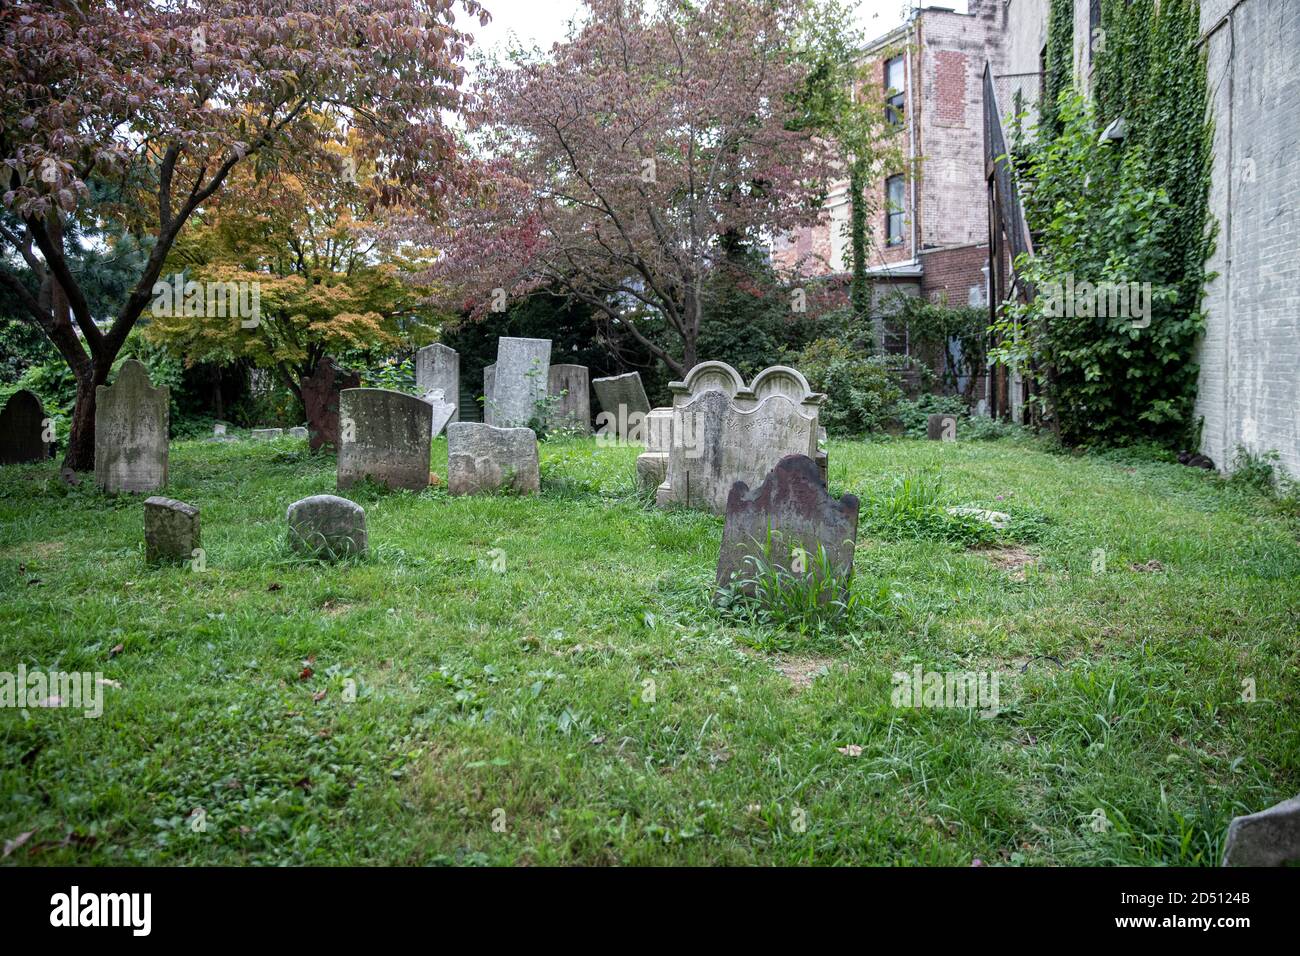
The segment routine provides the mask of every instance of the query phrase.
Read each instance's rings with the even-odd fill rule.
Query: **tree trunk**
[[[99,363],[95,362],[87,376],[78,376],[76,398],[73,412],[67,449],[63,462],[63,467],[82,472],[93,470],[95,461],[95,437],[96,387],[107,381],[107,367],[101,375]]]

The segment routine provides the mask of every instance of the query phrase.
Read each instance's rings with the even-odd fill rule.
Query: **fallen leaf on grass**
[[[299,675],[299,680],[308,680],[313,676],[314,670],[309,666],[304,666]]]
[[[110,651],[110,657],[114,657],[123,652],[124,650],[124,644],[120,643],[113,647]]]
[[[29,841],[36,831],[34,830],[21,833],[13,839],[5,841],[2,855],[0,858],[6,858],[10,856],[12,852],[21,847]]]
[[[837,748],[839,753],[852,757],[860,756],[863,751],[862,745],[851,744],[846,746]]]
[[[282,590],[283,585],[278,582],[273,582],[268,585],[267,590],[268,592],[272,592]]]
[[[327,688],[313,694],[312,698],[314,702],[319,702],[323,700],[326,696],[328,692]]]

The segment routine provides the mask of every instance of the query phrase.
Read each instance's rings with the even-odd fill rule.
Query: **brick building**
[[[866,78],[858,94],[881,96],[897,118],[900,152],[906,159],[901,169],[885,170],[869,188],[868,262],[877,314],[888,314],[895,307],[891,296],[919,295],[956,306],[984,305],[987,293],[988,222],[983,160],[982,75],[986,61],[1000,61],[1005,22],[1004,0],[970,0],[968,14],[931,6],[914,11],[909,21],[866,46],[861,62]],[[850,206],[846,181],[833,184],[820,224],[774,242],[773,265],[802,275],[838,278],[847,283],[851,263],[848,232]],[[907,345],[887,322],[878,331],[889,351],[906,351]]]

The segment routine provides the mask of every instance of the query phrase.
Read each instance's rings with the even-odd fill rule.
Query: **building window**
[[[901,174],[887,177],[886,184],[886,246],[893,246],[901,244],[903,240],[904,214],[904,178]]]
[[[894,126],[901,126],[904,120],[905,100],[905,81],[904,58],[900,56],[885,61],[884,76],[886,121]]]

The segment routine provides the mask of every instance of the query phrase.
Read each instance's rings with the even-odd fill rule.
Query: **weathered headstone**
[[[283,437],[284,432],[283,428],[265,428],[263,429],[252,429],[250,433],[251,437],[256,440],[268,441]]]
[[[340,405],[340,440],[337,461],[337,488],[345,489],[367,477],[390,488],[420,491],[428,486],[429,475],[432,410],[429,404],[414,396],[386,389],[356,388],[342,391]]]
[[[292,504],[287,508],[288,534],[290,547],[297,552],[331,560],[350,555],[363,555],[368,546],[365,510],[361,506],[347,499],[332,495],[324,494],[307,497]]]
[[[536,433],[530,428],[503,428],[477,423],[460,422],[448,424],[448,490],[451,495],[470,495],[506,489],[523,495],[539,492],[540,478]]]
[[[957,419],[952,414],[928,414],[927,423],[927,439],[937,441],[956,441]]]
[[[653,409],[643,418],[641,431],[647,450],[638,456],[635,464],[639,487],[644,489],[657,487],[667,478],[669,457],[672,441],[672,431],[673,409],[665,407]]]
[[[667,477],[655,492],[658,506],[686,505],[724,514],[731,487],[738,480],[755,487],[782,458],[790,454],[815,455],[816,420],[784,395],[773,395],[750,409],[741,409],[722,391],[708,389],[683,407],[674,408]]]
[[[46,417],[39,397],[25,389],[14,392],[0,412],[0,465],[47,460],[49,453],[49,446],[46,440]]]
[[[310,447],[314,452],[326,444],[337,445],[339,441],[339,409],[341,390],[359,387],[361,378],[358,373],[341,369],[331,358],[325,357],[319,363],[314,374],[304,379],[301,384],[302,396],[306,412],[310,437]]]
[[[309,440],[309,429],[305,426],[296,426],[289,428],[288,433],[289,437],[298,440]]]
[[[483,424],[495,424],[494,418],[495,406],[493,396],[495,381],[495,364],[483,367],[483,394],[484,398],[483,413]]]
[[[644,415],[650,411],[651,407],[639,374],[635,371],[620,375],[591,379],[591,385],[596,394],[601,410],[615,416],[636,414]]]
[[[570,364],[550,365],[548,377],[548,391],[551,401],[549,425],[552,429],[562,429],[587,434],[591,432],[591,417],[589,374],[587,366]]]
[[[201,548],[200,513],[196,506],[170,498],[159,496],[152,496],[144,501],[144,524],[147,563],[174,562],[186,562],[196,557],[195,550]]]
[[[449,398],[452,408],[450,421],[459,421],[458,407],[460,386],[459,355],[454,349],[440,343],[434,343],[417,351],[415,359],[415,377],[417,389],[425,394],[432,389],[441,389],[445,399]],[[435,429],[435,434],[442,429]]]
[[[721,548],[715,582],[721,589],[735,578],[744,592],[754,594],[754,585],[742,583],[754,576],[761,564],[798,577],[812,578],[821,585],[819,599],[824,603],[835,598],[845,599],[852,574],[860,501],[849,493],[837,501],[826,490],[814,459],[797,453],[783,457],[754,490],[741,480],[735,483],[729,493]],[[829,580],[821,578],[828,570]]]
[[[215,422],[213,430],[213,436],[216,437],[227,436],[227,423],[221,422]]]
[[[1300,863],[1300,795],[1257,813],[1233,818],[1227,832],[1223,862],[1223,866],[1256,866],[1277,867],[1292,863]]]
[[[516,427],[525,426],[537,417],[546,404],[551,348],[551,341],[547,339],[500,337],[491,398],[494,402],[492,424],[502,427]]]
[[[450,421],[454,420],[457,406],[446,401],[443,390],[439,388],[430,388],[423,394],[422,398],[432,409],[431,437],[436,437]]]
[[[154,492],[167,485],[169,456],[169,388],[152,388],[145,368],[138,360],[128,359],[122,366],[113,386],[98,386],[96,390],[95,453],[95,479],[98,487],[109,492]]]

